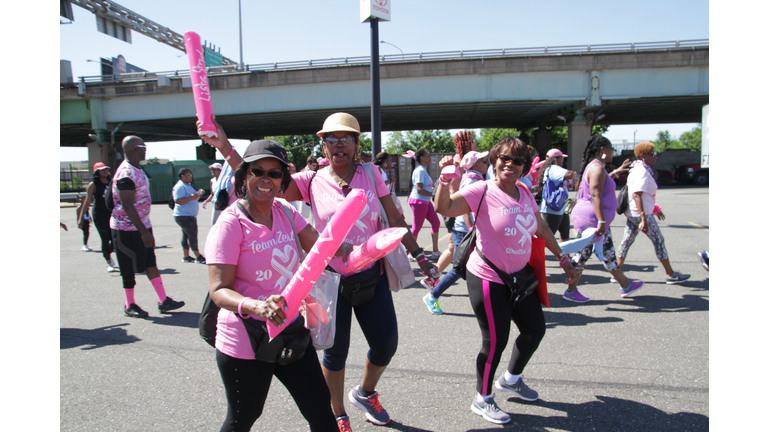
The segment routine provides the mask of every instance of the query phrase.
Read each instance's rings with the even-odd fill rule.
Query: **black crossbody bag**
[[[538,279],[535,275],[535,270],[530,264],[526,263],[525,267],[519,271],[511,274],[506,273],[502,271],[483,255],[478,248],[477,252],[484,262],[490,266],[497,274],[511,292],[511,297],[510,302],[513,307],[522,300],[537,290],[538,284]]]

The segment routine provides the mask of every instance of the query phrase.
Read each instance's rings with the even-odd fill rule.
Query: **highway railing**
[[[552,46],[521,48],[510,48],[475,50],[466,50],[420,53],[380,55],[380,62],[384,64],[458,60],[569,55],[583,55],[601,53],[611,53],[671,50],[691,50],[709,48],[709,39],[696,39],[690,40],[632,43]],[[370,63],[370,56],[351,57],[252,64],[244,65],[243,70],[236,65],[208,67],[207,71],[210,76],[235,73],[248,73],[254,71],[280,71],[302,69],[366,65]],[[132,73],[123,74],[118,77],[110,76],[83,76],[78,78],[80,82],[88,83],[141,81],[155,79],[159,76],[178,77],[178,78],[189,77],[189,70],[175,70],[171,71]]]

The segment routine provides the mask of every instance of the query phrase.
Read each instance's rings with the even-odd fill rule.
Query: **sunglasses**
[[[515,165],[519,166],[523,166],[525,163],[525,159],[521,157],[512,157],[505,155],[500,155],[499,157],[502,161],[504,163],[512,162]]]
[[[345,146],[350,146],[355,144],[355,138],[350,136],[345,136],[340,139],[335,137],[328,137],[323,139],[324,143],[328,144],[330,146],[336,146],[340,142]]]
[[[257,168],[250,168],[250,171],[254,176],[258,178],[262,177],[266,174],[269,178],[274,179],[282,179],[284,172],[277,170],[267,171]]]

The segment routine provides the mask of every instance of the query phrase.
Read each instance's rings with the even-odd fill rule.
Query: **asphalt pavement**
[[[493,425],[469,410],[475,391],[475,358],[480,347],[480,332],[468,300],[465,281],[461,280],[439,299],[444,315],[431,315],[421,299],[427,291],[418,283],[393,295],[398,317],[399,349],[379,384],[380,400],[393,420],[384,427],[367,422],[360,410],[347,403],[353,431],[477,431],[507,429],[522,431],[700,431],[709,429],[709,275],[699,263],[696,252],[709,249],[709,187],[661,187],[656,198],[667,218],[659,222],[674,270],[692,275],[687,283],[668,286],[650,240],[640,235],[631,249],[624,268],[627,278],[645,280],[646,286],[631,298],[620,298],[619,289],[595,257],[587,263],[579,290],[593,301],[580,305],[562,300],[564,275],[548,251],[549,308],[545,309],[547,333],[524,373],[525,382],[540,393],[539,401],[526,402],[495,391],[498,406],[513,417],[507,425]],[[91,227],[90,252],[81,252],[82,238],[72,207],[61,207],[60,220],[69,226],[69,231],[60,230],[60,431],[218,431],[227,411],[224,392],[212,349],[198,336],[197,323],[208,285],[207,266],[181,262],[181,232],[165,203],[152,206],[151,218],[157,246],[157,261],[168,295],[187,304],[171,314],[159,314],[155,292],[144,275],[137,275],[136,302],[151,314],[147,319],[130,319],[123,314],[124,297],[119,273],[107,273],[95,227]],[[274,379],[263,414],[252,431],[305,431],[309,429],[284,387]],[[367,346],[358,326],[354,323],[346,379],[347,390],[360,383]],[[210,206],[198,215],[201,251],[210,227]],[[624,216],[617,216],[611,227],[617,246],[623,235]],[[428,221],[417,239],[427,251],[431,246]],[[444,225],[440,228],[440,248],[446,247],[449,237]],[[512,349],[508,345],[496,376],[502,373]],[[399,198],[410,223],[410,209],[404,196]],[[511,344],[518,331],[512,326]]]

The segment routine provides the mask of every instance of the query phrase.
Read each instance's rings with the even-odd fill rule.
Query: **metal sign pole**
[[[381,128],[380,95],[379,56],[379,46],[378,23],[378,19],[372,17],[371,21],[371,81],[372,89],[371,122],[372,146],[372,158],[381,151]]]

